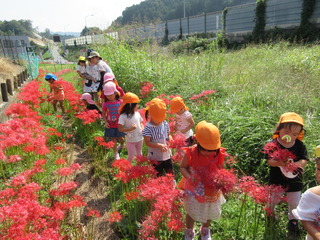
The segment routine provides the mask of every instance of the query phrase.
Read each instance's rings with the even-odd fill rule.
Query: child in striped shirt
[[[171,137],[169,133],[170,131],[169,125],[166,120],[166,106],[165,102],[158,98],[154,98],[149,104],[146,109],[148,113],[150,121],[146,125],[142,133],[145,143],[148,147],[148,159],[156,161],[154,167],[158,174],[156,175],[160,176],[164,174],[164,172],[173,174],[173,169],[171,157],[171,151],[167,144]]]

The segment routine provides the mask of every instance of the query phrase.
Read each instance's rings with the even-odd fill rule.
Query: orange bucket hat
[[[152,119],[157,122],[163,122],[166,118],[166,105],[164,101],[158,98],[155,98],[150,101],[148,106],[144,109],[149,111],[149,114]]]
[[[220,134],[219,129],[214,125],[205,121],[200,121],[195,128],[195,137],[200,146],[207,150],[215,150],[221,147]]]
[[[277,125],[277,129],[279,125],[283,123],[296,123],[302,126],[303,128],[304,124],[304,121],[302,117],[296,113],[294,112],[288,112],[281,115],[279,121]],[[300,140],[302,140],[304,136],[304,130],[302,130],[299,135],[298,138]],[[279,133],[280,132],[276,131],[273,136],[273,138],[275,138],[279,137]]]
[[[124,95],[123,95],[121,99],[123,100],[123,101],[119,108],[118,112],[121,113],[122,110],[125,105],[129,103],[139,103],[140,101],[139,97],[135,94],[131,92],[128,92]]]
[[[189,108],[187,108],[185,104],[183,99],[180,97],[176,97],[172,99],[171,99],[170,103],[170,107],[169,112],[172,114],[176,113],[182,109],[184,107],[185,110],[189,110]]]

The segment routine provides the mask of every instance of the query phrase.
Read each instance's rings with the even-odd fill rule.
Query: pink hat
[[[104,83],[108,83],[106,82],[111,81],[115,79],[115,78],[114,74],[113,74],[109,72],[107,73],[105,73],[104,78]]]
[[[110,82],[110,81],[106,83],[103,87],[104,95],[110,95],[114,94],[117,90],[116,89],[116,84],[112,82]]]
[[[88,104],[95,104],[95,103],[92,99],[92,98],[91,94],[87,93],[84,93],[81,97],[80,99],[82,100],[86,100]]]

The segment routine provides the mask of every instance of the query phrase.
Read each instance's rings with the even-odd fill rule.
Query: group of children
[[[165,102],[158,98],[152,99],[145,108],[145,114],[146,124],[138,111],[140,99],[137,95],[131,92],[124,93],[119,86],[112,73],[104,73],[102,91],[100,97],[103,101],[101,111],[94,102],[90,93],[85,93],[80,97],[86,104],[88,109],[95,109],[101,113],[105,124],[104,136],[115,143],[113,148],[115,160],[120,159],[119,154],[125,142],[128,154],[127,160],[131,161],[137,156],[142,155],[143,141],[148,148],[147,157],[155,162],[154,167],[159,176],[169,173],[173,173],[173,168],[170,149],[168,143],[171,139],[169,124],[166,120],[167,116],[167,107]],[[192,115],[181,97],[175,97],[170,102],[169,113],[175,115],[175,122],[174,131],[194,140],[192,144],[181,149],[185,153],[179,168],[183,177],[178,186],[185,191],[184,206],[187,214],[186,221],[185,240],[196,239],[196,233],[194,229],[194,221],[203,223],[200,231],[201,239],[210,240],[211,236],[209,227],[211,221],[220,217],[221,213],[221,206],[225,201],[223,194],[219,191],[213,191],[202,178],[204,173],[214,172],[223,167],[226,154],[221,148],[220,133],[218,128],[211,123],[204,121],[199,122],[195,127],[195,134],[192,130],[195,124]],[[306,239],[320,239],[320,187],[315,187],[308,190],[300,197],[303,189],[302,174],[309,159],[306,148],[302,141],[305,132],[303,118],[294,112],[289,112],[281,115],[273,135],[272,146],[276,149],[288,151],[290,157],[277,156],[270,151],[266,153],[267,162],[270,168],[269,184],[282,186],[286,193],[288,205],[288,233],[295,233],[299,231],[297,220],[301,221],[308,234]],[[63,91],[56,82],[56,76],[47,73],[45,79],[50,82],[50,86],[55,98],[55,109],[58,101],[64,112],[62,101],[63,97]],[[320,182],[320,147],[316,161],[317,165],[316,176],[317,181]],[[294,162],[297,167],[293,172],[287,171],[286,167]],[[280,201],[276,200],[269,203],[269,207],[274,208]],[[270,199],[281,199],[276,196],[270,196]]]

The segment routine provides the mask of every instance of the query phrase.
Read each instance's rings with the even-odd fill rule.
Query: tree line
[[[34,30],[32,26],[32,22],[29,20],[14,20],[8,21],[4,20],[6,21],[0,21],[0,35],[5,35],[9,36],[18,35],[25,35],[30,37],[34,37]]]

